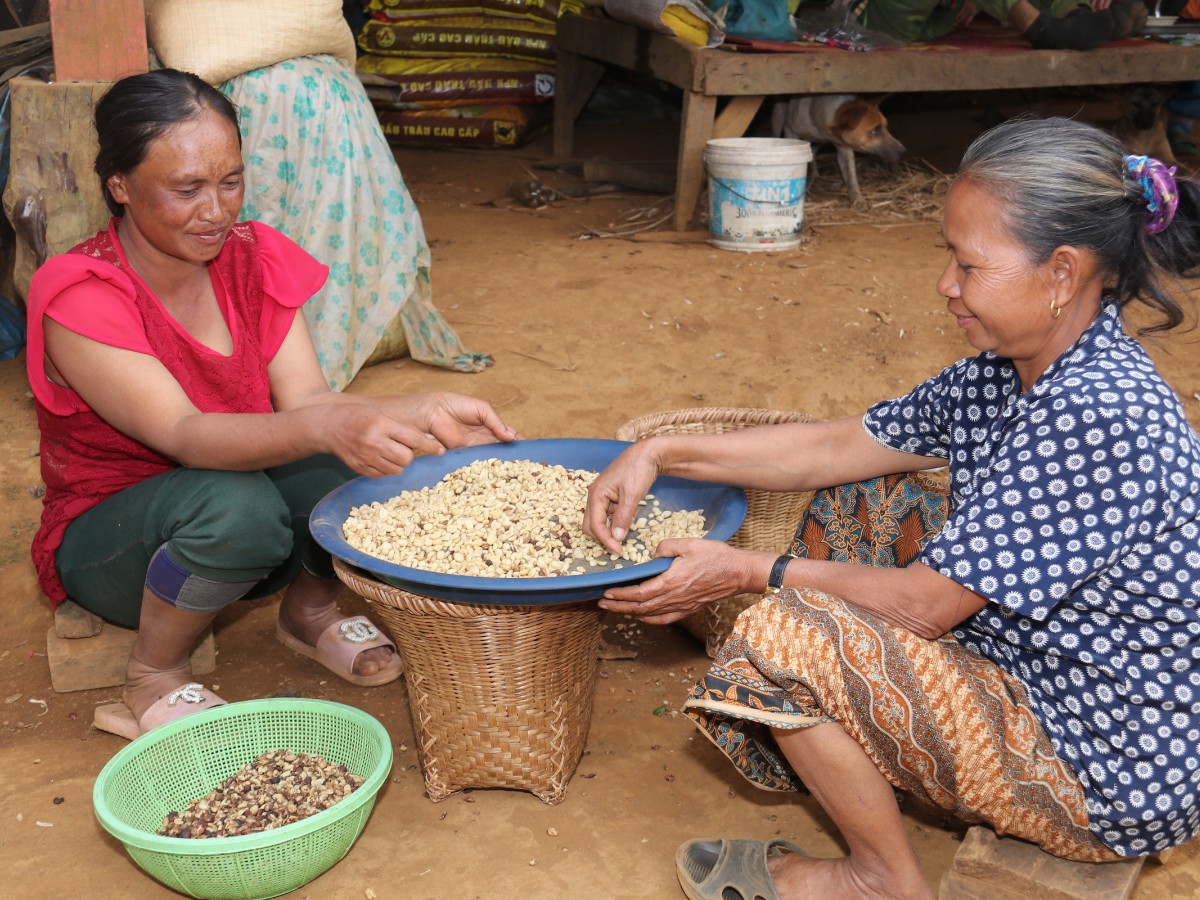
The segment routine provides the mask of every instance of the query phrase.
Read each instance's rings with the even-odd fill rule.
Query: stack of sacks
[[[371,19],[359,33],[358,44],[368,55],[359,57],[358,66],[389,142],[400,144],[435,145],[519,146],[546,132],[551,125],[555,78],[554,38],[558,16],[583,10],[582,0],[362,0]]]

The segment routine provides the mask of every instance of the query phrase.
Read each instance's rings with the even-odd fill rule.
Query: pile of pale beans
[[[703,511],[666,511],[651,493],[639,505],[638,516],[618,557],[581,531],[588,490],[597,473],[526,461],[480,460],[448,474],[434,487],[404,492],[386,502],[354,507],[342,528],[349,545],[374,557],[404,566],[448,574],[511,578],[579,575],[600,567],[621,568],[624,564],[649,562],[660,541],[676,538],[700,538],[706,534]]]

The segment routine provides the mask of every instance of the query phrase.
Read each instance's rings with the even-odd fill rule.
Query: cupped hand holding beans
[[[632,614],[648,624],[666,624],[677,621],[707,604],[729,597],[762,589],[761,576],[764,564],[768,570],[776,554],[734,549],[724,542],[702,539],[665,540],[657,546],[656,557],[673,557],[674,561],[666,572],[635,586],[608,589],[599,604],[603,609]]]
[[[648,442],[633,445],[626,450],[603,471],[589,487],[587,504],[583,524],[584,533],[594,538],[611,551],[619,554],[623,542],[634,522],[639,503],[649,490],[661,472],[661,467],[653,453],[648,451]]]

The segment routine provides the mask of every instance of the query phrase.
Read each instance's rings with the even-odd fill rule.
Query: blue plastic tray
[[[416,490],[436,484],[446,474],[480,459],[527,460],[572,468],[601,471],[630,445],[613,440],[550,439],[486,445],[452,450],[443,455],[419,457],[400,474],[376,479],[360,477],[333,491],[315,506],[310,518],[310,529],[317,542],[333,555],[403,590],[423,596],[480,604],[525,605],[565,603],[600,598],[608,587],[639,583],[666,570],[672,560],[664,559],[581,575],[534,578],[489,578],[443,574],[389,563],[352,548],[343,537],[342,526],[353,507],[389,500],[405,490]],[[727,541],[741,525],[747,512],[746,494],[739,488],[664,476],[656,481],[651,491],[666,510],[703,509],[709,539]]]

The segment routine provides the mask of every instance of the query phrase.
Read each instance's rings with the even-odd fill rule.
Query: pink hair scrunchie
[[[1124,159],[1129,174],[1143,188],[1142,199],[1145,206],[1143,227],[1148,234],[1157,234],[1167,228],[1174,216],[1178,207],[1179,195],[1175,176],[1176,168],[1167,166],[1157,159],[1146,156],[1128,155]]]

